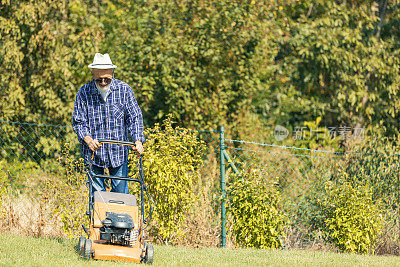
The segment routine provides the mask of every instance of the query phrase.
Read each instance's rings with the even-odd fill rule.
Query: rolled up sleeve
[[[90,131],[88,123],[87,112],[85,103],[84,103],[81,91],[79,91],[76,97],[73,113],[73,128],[78,137],[79,142],[83,144],[84,137],[88,135],[90,135]]]

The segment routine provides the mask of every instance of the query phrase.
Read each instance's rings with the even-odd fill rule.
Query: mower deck
[[[130,247],[110,244],[106,244],[101,240],[92,240],[92,247],[94,251],[94,259],[102,260],[123,261],[127,261],[136,263],[140,263],[142,260],[141,256],[143,253],[142,249],[137,247]]]

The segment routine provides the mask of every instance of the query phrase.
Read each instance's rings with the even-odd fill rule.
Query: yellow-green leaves
[[[144,178],[148,186],[149,191],[155,202],[155,209],[153,215],[153,223],[150,232],[153,237],[165,242],[173,242],[183,234],[183,227],[193,207],[193,203],[196,199],[194,190],[199,174],[199,168],[203,163],[202,158],[204,154],[205,145],[202,141],[198,139],[197,133],[183,128],[173,127],[171,117],[168,117],[161,125],[157,124],[152,128],[145,129],[145,133],[147,140],[145,144],[145,152],[143,158]],[[136,164],[136,156],[132,155],[131,163]]]
[[[229,185],[228,194],[229,207],[228,212],[232,218],[231,222],[231,226],[237,245],[244,247],[269,248],[278,248],[282,246],[282,239],[284,236],[284,228],[287,221],[282,208],[280,194],[273,184],[268,182],[262,174],[254,170],[250,170],[239,177],[234,177],[235,180]]]
[[[383,220],[382,217],[382,212],[379,205],[372,200],[372,189],[367,185],[358,184],[356,180],[352,179],[344,172],[339,180],[334,182],[327,182],[325,187],[326,195],[321,204],[324,220],[323,231],[326,235],[328,240],[334,243],[334,245],[343,251],[353,253],[366,253],[373,252],[373,246],[381,233]]]

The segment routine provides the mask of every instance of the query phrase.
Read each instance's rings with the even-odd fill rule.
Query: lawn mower
[[[153,261],[154,247],[143,241],[143,232],[150,222],[153,208],[152,204],[152,200],[149,195],[143,176],[142,157],[139,156],[139,179],[129,177],[119,177],[107,175],[98,175],[93,172],[93,156],[88,162],[87,166],[89,197],[89,210],[87,213],[90,223],[89,231],[83,224],[82,226],[88,237],[81,236],[78,241],[78,248],[80,255],[87,259],[127,261],[138,263],[146,263],[151,264]],[[92,179],[95,177],[109,179],[117,179],[140,183],[140,217],[135,195],[103,191],[95,191],[92,196]],[[135,148],[134,143],[121,141],[99,139],[99,143],[107,143],[121,145],[126,145]],[[149,204],[149,214],[145,218],[144,193],[146,193]]]

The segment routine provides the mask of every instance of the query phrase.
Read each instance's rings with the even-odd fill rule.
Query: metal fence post
[[[225,202],[226,194],[225,189],[226,191],[225,184],[225,148],[224,139],[225,141],[224,134],[224,127],[220,125],[220,158],[221,178],[221,198],[222,196],[221,203],[221,236],[222,240],[221,245],[222,247],[226,247],[226,213]]]

